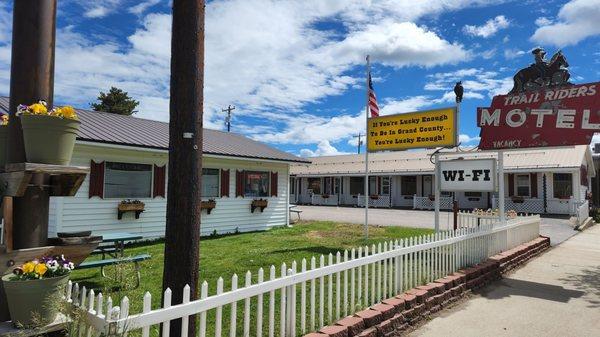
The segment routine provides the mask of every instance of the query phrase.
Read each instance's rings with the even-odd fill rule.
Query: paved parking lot
[[[369,208],[369,224],[373,225],[390,226],[401,226],[423,228],[434,228],[434,212],[430,211],[395,209],[379,209]],[[297,209],[302,211],[301,216],[302,220],[325,220],[339,222],[360,224],[364,224],[364,209],[352,207],[312,206],[297,206]],[[549,217],[542,217],[542,225],[540,229],[541,234],[550,237],[552,246],[560,243],[577,233],[573,228],[568,219]],[[453,216],[451,212],[441,212],[440,221],[440,227],[442,230],[452,228],[453,222]],[[296,220],[296,215],[292,213],[292,221]]]

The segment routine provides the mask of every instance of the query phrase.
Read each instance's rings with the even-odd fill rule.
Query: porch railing
[[[388,195],[380,195],[376,196],[370,196],[369,199],[369,207],[374,207],[387,208],[391,207],[390,200],[390,196]],[[357,199],[357,204],[360,208],[365,206],[365,199],[364,195],[359,195]]]
[[[413,209],[431,210],[435,208],[435,202],[434,198],[417,196],[415,195],[413,199]],[[453,199],[449,196],[441,196],[440,201],[440,209],[452,209],[452,203]]]
[[[576,201],[572,198],[567,199],[551,198],[546,199],[546,209],[544,209],[544,200],[541,198],[519,198],[505,197],[505,210],[513,210],[519,213],[538,214],[546,213],[557,214],[576,214],[575,208]],[[498,197],[494,196],[492,198],[492,208],[498,208]]]
[[[328,195],[326,196],[318,194],[314,194],[312,197],[311,204],[316,205],[326,205],[333,206],[338,205],[338,195]]]
[[[88,336],[104,334],[109,335],[125,330],[129,332],[141,331],[141,336],[149,336],[151,329],[162,329],[162,336],[169,337],[169,325],[172,320],[183,319],[182,336],[187,336],[187,324],[194,315],[199,315],[199,335],[204,337],[208,334],[216,336],[229,335],[258,336],[296,336],[307,333],[394,295],[444,276],[461,268],[478,263],[493,255],[539,237],[540,216],[513,218],[505,226],[483,225],[477,228],[468,228],[387,242],[336,253],[302,260],[299,264],[293,261],[291,265],[282,264],[278,273],[273,265],[266,272],[259,269],[255,280],[249,270],[244,276],[244,285],[238,288],[238,275],[231,276],[231,290],[225,292],[223,278],[219,278],[216,284],[216,292],[209,294],[208,282],[202,282],[199,300],[191,300],[189,286],[183,289],[183,303],[171,304],[171,289],[165,290],[161,307],[151,309],[152,295],[144,294],[141,313],[130,313],[130,299],[124,298],[118,307],[113,307],[112,301],[104,301],[101,294],[96,295],[92,292],[79,292],[77,284],[70,287],[66,296],[86,309],[91,327]]]

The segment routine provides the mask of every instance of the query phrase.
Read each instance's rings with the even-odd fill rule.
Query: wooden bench
[[[140,273],[139,262],[150,259],[152,255],[146,254],[142,254],[134,256],[119,258],[114,258],[98,260],[88,261],[83,262],[75,269],[82,269],[101,268],[101,273],[103,277],[107,277],[104,272],[104,267],[113,265],[117,265],[127,263],[134,263],[135,267],[136,277],[136,289],[139,285],[141,276]]]

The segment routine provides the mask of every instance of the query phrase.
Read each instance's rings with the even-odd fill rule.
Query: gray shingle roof
[[[81,124],[77,140],[114,144],[160,149],[169,149],[169,128],[168,123],[158,121],[89,110],[77,109],[78,114]],[[203,134],[203,152],[208,154],[249,158],[265,159],[292,162],[309,162],[309,161],[286,152],[274,148],[268,145],[234,133],[229,133],[205,128]],[[0,97],[0,111],[8,114],[9,106],[9,97]]]

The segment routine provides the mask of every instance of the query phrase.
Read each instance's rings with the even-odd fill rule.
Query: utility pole
[[[360,154],[361,147],[363,142],[361,138],[363,136],[365,136],[360,133],[358,135],[353,137],[354,138],[358,138],[357,147],[357,153]]]
[[[20,118],[15,116],[18,104],[31,104],[44,99],[51,109],[53,102],[55,51],[55,35],[57,0],[20,0],[13,3],[13,20],[9,110],[10,118],[8,133],[7,163],[21,163],[26,161]],[[48,234],[49,204],[49,190],[31,186],[26,189],[24,196],[14,199],[13,218],[13,239],[14,249],[28,248],[46,246]]]
[[[203,88],[204,72],[205,0],[200,0],[173,0],[172,21],[170,100],[168,185],[164,257],[163,290],[170,288],[172,292],[172,304],[182,304],[184,287],[189,285],[191,301],[198,298],[199,248],[201,213],[201,187],[203,128]],[[182,326],[182,319],[170,321],[170,336],[196,336],[196,316],[190,316],[188,322],[188,326]]]
[[[231,116],[232,110],[235,110],[235,106],[229,105],[228,104],[228,108],[224,109],[222,109],[222,112],[227,112],[227,116],[225,120],[227,127],[227,132],[230,132],[231,128]]]

